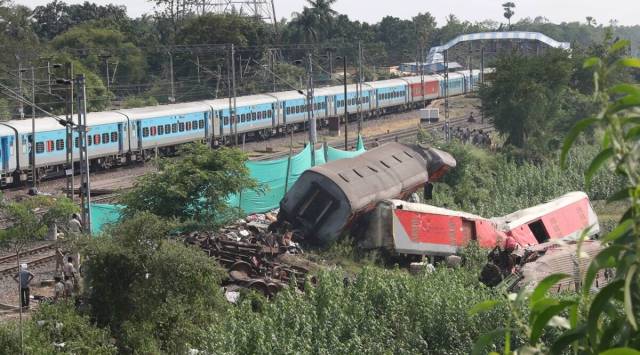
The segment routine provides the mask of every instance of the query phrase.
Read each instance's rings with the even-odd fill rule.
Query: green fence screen
[[[247,214],[265,212],[277,208],[286,191],[293,185],[304,171],[312,167],[311,146],[307,145],[305,149],[293,156],[275,160],[265,161],[250,161],[246,163],[252,177],[263,187],[262,191],[245,190],[240,194],[231,196],[228,201],[230,206],[237,207]],[[117,221],[123,206],[106,204],[92,204],[92,233],[96,234],[103,230],[104,226]],[[314,153],[315,165],[321,165],[328,161],[332,161],[357,156],[365,151],[363,139],[359,136],[355,151],[345,151],[329,147],[317,149]]]

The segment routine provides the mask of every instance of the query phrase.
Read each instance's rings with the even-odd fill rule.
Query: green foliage
[[[502,306],[480,316],[468,315],[469,305],[490,299],[496,295],[478,282],[476,270],[438,268],[435,273],[413,276],[398,270],[383,270],[367,266],[345,287],[342,270],[320,273],[318,287],[308,287],[303,295],[291,290],[279,293],[273,301],[263,303],[256,307],[256,302],[249,298],[244,300],[208,329],[206,343],[208,352],[225,354],[374,353],[423,353],[456,354],[469,353],[475,337],[503,321],[505,317]]]
[[[72,28],[68,31],[56,37],[51,41],[51,45],[59,51],[63,52],[69,49],[80,51],[80,55],[74,53],[81,63],[88,69],[95,73],[102,73],[102,78],[106,73],[106,60],[110,61],[110,76],[114,75],[115,63],[118,63],[115,78],[114,82],[121,82],[134,83],[142,81],[147,75],[145,58],[143,52],[127,39],[124,34],[117,30],[89,24],[84,24]],[[101,52],[91,49],[93,48],[101,48]],[[110,56],[105,60],[104,56]]]
[[[34,21],[33,26],[36,33],[41,37],[49,40],[73,27],[83,23],[99,20],[103,22],[107,20],[115,24],[120,24],[128,20],[125,7],[111,4],[103,6],[88,2],[81,4],[73,4],[69,5],[61,1],[53,1],[45,5],[38,6],[34,9],[32,17]]]
[[[456,157],[457,167],[446,175],[441,183],[435,185],[433,204],[449,208],[462,210],[488,217],[504,215],[522,208],[542,203],[571,191],[586,191],[592,200],[606,200],[623,186],[622,179],[606,171],[601,171],[596,174],[591,184],[587,187],[583,178],[583,173],[597,153],[597,148],[590,145],[582,145],[571,154],[568,164],[568,169],[563,170],[555,159],[547,160],[537,164],[527,162],[516,163],[500,153],[491,153],[483,149],[468,145],[455,143],[442,147]]]
[[[561,105],[561,99],[565,96],[571,73],[571,64],[567,52],[560,50],[552,50],[544,55],[536,57],[528,57],[515,53],[501,57],[495,63],[495,73],[490,83],[481,87],[480,94],[484,111],[499,132],[507,136],[507,142],[519,148],[529,148],[528,141],[533,138],[546,134],[552,127],[552,120],[556,118]]]
[[[595,126],[604,131],[599,153],[585,171],[585,183],[592,182],[594,174],[606,165],[615,165],[615,173],[623,179],[623,187],[609,199],[617,201],[622,200],[630,203],[630,207],[620,221],[619,225],[602,239],[605,247],[591,262],[585,274],[581,292],[573,299],[559,300],[546,296],[546,291],[565,275],[551,275],[541,282],[530,296],[522,290],[512,303],[528,302],[531,310],[527,313],[511,313],[521,322],[506,322],[507,330],[521,328],[527,335],[528,341],[519,349],[555,353],[571,350],[575,353],[588,354],[604,353],[633,354],[640,346],[640,334],[637,321],[640,316],[640,276],[637,271],[640,264],[640,177],[638,142],[640,126],[636,111],[640,106],[640,90],[637,86],[623,83],[611,85],[611,76],[617,72],[640,68],[640,59],[619,55],[629,46],[629,41],[618,41],[610,47],[606,55],[585,60],[585,67],[593,68],[596,85],[595,98],[604,104],[598,114],[577,124],[566,138],[561,156],[561,162],[565,164],[570,149],[579,133],[590,126]],[[604,269],[613,269],[615,276],[608,285],[591,296],[592,286],[597,273]],[[539,337],[551,328],[561,329],[559,336],[550,342],[540,342]]]
[[[157,100],[153,97],[151,96],[147,97],[141,96],[132,96],[127,98],[126,98],[123,104],[123,107],[127,109],[132,108],[142,107],[149,106],[155,106],[159,104]]]
[[[207,14],[205,15],[187,19],[179,34],[181,43],[188,44],[214,43],[215,44],[230,43],[240,46],[254,45],[260,43],[264,38],[268,36],[268,29],[265,23],[252,18],[233,14]]]
[[[256,182],[250,178],[245,162],[248,157],[238,149],[224,148],[213,150],[201,143],[185,145],[181,150],[179,159],[160,159],[158,172],[146,174],[137,180],[133,188],[123,196],[121,201],[126,207],[124,211],[124,216],[131,216],[141,211],[147,211],[165,218],[176,218],[183,222],[190,221],[209,226],[224,222],[225,218],[232,212],[226,202],[227,197],[244,189],[258,188]]]
[[[11,108],[8,101],[4,98],[0,98],[0,121],[6,121],[10,119],[11,117]]]
[[[135,215],[108,231],[105,237],[91,241],[85,249],[88,256],[86,266],[87,274],[88,296],[92,316],[102,326],[108,326],[116,337],[120,351],[126,353],[186,353],[189,347],[197,345],[201,338],[205,326],[214,322],[224,307],[219,285],[224,273],[213,260],[200,250],[165,238],[172,227],[157,216],[144,212]]]
[[[82,315],[75,310],[72,304],[66,303],[57,304],[42,304],[23,325],[24,334],[25,354],[50,354],[55,353],[78,354],[96,354],[101,355],[116,354],[116,349],[111,343],[109,332],[92,324],[88,317]],[[0,354],[20,354],[20,336],[17,321],[5,321],[0,326]],[[55,344],[63,344],[56,348]]]
[[[18,202],[3,200],[0,204],[0,212],[3,218],[11,223],[9,227],[0,230],[0,243],[9,245],[16,252],[20,251],[25,247],[28,242],[44,239],[47,233],[48,226],[53,223],[60,225],[66,224],[73,212],[78,211],[78,207],[70,200],[66,198],[54,198],[47,196],[34,196]]]

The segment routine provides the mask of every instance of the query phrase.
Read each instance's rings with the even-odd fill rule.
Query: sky
[[[338,0],[333,8],[341,13],[346,14],[352,19],[373,23],[377,22],[383,17],[388,15],[406,19],[410,18],[419,12],[429,12],[436,17],[439,25],[444,24],[446,16],[452,13],[461,19],[473,22],[488,19],[499,21],[503,21],[501,5],[507,0],[397,0],[390,1],[373,0]],[[590,16],[594,17],[598,24],[608,24],[610,20],[617,20],[620,25],[640,25],[640,0],[516,0],[515,16],[511,20],[516,21],[521,18],[543,16],[555,23],[576,21],[585,22],[585,17]],[[152,13],[154,6],[152,2],[141,0],[92,0],[99,4],[113,3],[126,5],[130,16],[136,17],[146,13]],[[290,18],[293,12],[300,11],[307,2],[303,0],[274,0],[277,18]],[[51,2],[47,0],[13,0],[16,3],[33,7]],[[64,0],[68,3],[82,3],[84,0]]]

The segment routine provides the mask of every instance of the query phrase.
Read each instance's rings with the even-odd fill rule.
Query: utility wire
[[[73,126],[74,123],[61,118],[51,113],[32,102],[5,85],[0,82],[0,88],[2,88],[9,92],[12,95],[7,95],[7,96],[17,100],[27,105],[34,107],[42,112],[46,115],[54,119],[59,123],[65,127],[69,125]]]

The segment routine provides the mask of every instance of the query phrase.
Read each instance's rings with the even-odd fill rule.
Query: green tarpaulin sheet
[[[228,201],[230,206],[239,207],[246,214],[265,212],[277,208],[286,191],[293,185],[304,171],[312,167],[311,154],[311,148],[308,144],[305,149],[293,156],[269,161],[250,161],[246,163],[251,175],[264,189],[260,191],[246,190],[238,195],[231,196]],[[103,230],[106,224],[117,222],[123,205],[92,204],[92,233],[96,234]],[[365,151],[363,140],[360,135],[357,142],[355,151],[344,151],[330,147],[325,151],[324,147],[315,151],[315,165],[321,165],[327,162],[357,156]]]

